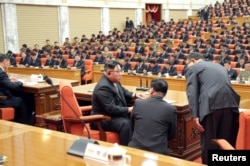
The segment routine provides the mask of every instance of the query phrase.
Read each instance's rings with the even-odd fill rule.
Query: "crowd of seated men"
[[[202,19],[196,20],[189,19],[184,21],[180,19],[176,22],[172,19],[167,22],[163,20],[157,22],[153,21],[148,25],[139,25],[135,28],[128,28],[121,31],[115,28],[106,35],[104,35],[101,30],[97,35],[93,34],[88,38],[83,34],[81,38],[75,37],[71,43],[70,38],[65,38],[63,45],[59,46],[58,42],[55,42],[54,45],[50,44],[50,39],[46,40],[46,44],[41,48],[35,43],[34,48],[30,48],[24,43],[20,51],[21,59],[18,65],[25,66],[30,66],[68,67],[70,66],[65,64],[68,59],[75,59],[74,65],[79,58],[84,63],[84,59],[91,59],[96,63],[104,63],[110,59],[123,59],[126,63],[137,62],[140,57],[149,67],[149,62],[155,61],[156,64],[165,64],[169,62],[172,68],[176,65],[185,65],[185,59],[188,54],[192,52],[201,52],[206,60],[215,61],[219,61],[223,66],[225,61],[235,62],[233,68],[239,67],[244,69],[244,65],[250,58],[249,54],[250,48],[249,44],[250,40],[250,24],[247,18],[242,25],[237,25],[237,20],[233,20],[235,24],[223,21],[222,23],[220,19],[216,21],[210,19],[206,20]],[[12,65],[15,65],[15,54],[9,53],[13,62]],[[205,32],[210,32],[211,34],[209,39],[205,39]],[[37,59],[43,59],[46,58],[46,62],[40,64]],[[226,29],[229,24],[233,25],[232,29]],[[221,29],[221,33],[217,33],[217,28]],[[243,5],[249,1],[242,1]],[[66,62],[62,66],[60,61]],[[162,73],[163,67],[160,68]]]
[[[250,10],[249,5],[250,7],[250,1],[248,0],[224,0],[224,2],[223,3],[219,3],[218,1],[213,5],[207,5],[196,13],[199,18],[207,20],[207,19],[215,17],[232,17],[249,16],[250,14]]]

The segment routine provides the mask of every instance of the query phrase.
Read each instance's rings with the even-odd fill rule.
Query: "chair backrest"
[[[240,113],[239,122],[239,129],[237,138],[236,147],[237,150],[243,149],[246,150],[246,149],[250,150],[250,140],[249,142],[250,138],[250,109],[247,109],[245,110]]]
[[[74,93],[72,89],[71,83],[68,81],[61,81],[60,84],[60,99],[61,105],[62,119],[65,118],[77,118],[81,116],[81,111]]]
[[[89,59],[85,59],[84,62],[85,66],[85,70],[91,70],[92,71],[93,64],[93,60]]]
[[[177,74],[181,74],[185,66],[186,65],[174,65],[174,67],[176,67]]]
[[[68,64],[68,66],[72,67],[74,63],[75,59],[66,59]]]

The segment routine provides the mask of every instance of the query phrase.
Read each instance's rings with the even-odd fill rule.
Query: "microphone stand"
[[[85,152],[87,144],[89,143],[96,144],[100,144],[96,141],[91,139],[89,130],[84,120],[82,120],[79,118],[84,127],[85,128],[86,128],[88,136],[88,139],[78,138],[71,146],[68,150],[67,153],[78,156],[83,157],[84,157]],[[46,75],[44,75],[43,79],[45,80],[47,84],[51,85],[57,93],[60,98],[65,102],[70,109],[75,115],[77,118],[78,116],[78,115],[74,109],[70,104],[65,98],[64,96],[60,94],[60,92],[54,85],[51,79]]]

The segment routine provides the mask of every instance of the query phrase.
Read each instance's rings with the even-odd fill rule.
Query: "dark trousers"
[[[224,139],[228,141],[233,147],[235,147],[237,135],[238,134],[239,122],[239,113],[234,112],[229,108],[224,108],[226,109],[222,109],[214,110],[214,112],[208,115],[202,120],[201,125],[204,127],[205,131],[201,133],[201,139],[202,159],[202,163],[207,165],[208,161],[208,150],[215,150],[220,148],[216,145],[212,143],[212,139]]]
[[[123,145],[127,146],[131,138],[132,132],[130,119],[129,118],[121,117],[112,117],[111,121],[107,121],[103,120],[101,123],[102,128],[106,131],[110,131],[117,132],[119,135],[120,144]],[[97,126],[95,124],[91,124],[91,128],[93,129],[97,129]]]

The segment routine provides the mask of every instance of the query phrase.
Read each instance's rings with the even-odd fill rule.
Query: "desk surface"
[[[178,91],[168,90],[167,94],[165,97],[165,99],[170,100],[175,102],[171,103],[175,106],[181,106],[179,107],[187,106],[188,104],[187,95],[186,97],[186,92],[180,91]],[[73,87],[73,90],[75,94],[78,99],[83,99],[86,101],[91,101],[92,91],[93,91],[96,84],[97,83],[94,83],[90,84]],[[125,88],[132,92],[142,93],[146,94],[146,92],[144,91],[136,91],[136,87],[134,86],[130,86],[124,85]]]
[[[103,164],[94,163],[81,158],[66,154],[66,152],[71,145],[77,138],[77,136],[72,135],[31,126],[28,126],[11,122],[0,120],[0,154],[8,157],[8,161],[3,166],[45,166],[53,166],[57,165],[64,166],[80,166],[103,165]],[[151,160],[143,155],[150,154],[155,156],[159,159],[155,160],[156,165],[161,166],[197,166],[202,164],[195,163],[167,156],[161,155],[132,148],[125,147],[128,154],[132,156],[132,161],[131,165],[135,166],[139,166],[144,165],[145,162]],[[99,141],[100,145],[112,146],[112,144],[107,143]]]

